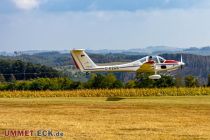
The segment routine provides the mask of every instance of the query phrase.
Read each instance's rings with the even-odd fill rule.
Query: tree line
[[[50,78],[57,77],[59,76],[59,72],[50,67],[43,65],[38,64],[34,64],[27,62],[28,63],[18,60],[0,60],[0,80],[2,81],[11,82],[15,80],[28,80],[36,78]]]
[[[196,77],[190,76],[186,76],[185,78],[179,77],[174,78],[170,76],[162,75],[162,78],[158,80],[152,80],[148,78],[149,74],[137,73],[135,78],[126,82],[121,81],[116,78],[117,74],[111,74],[113,73],[105,74],[106,73],[100,74],[91,74],[91,75],[88,81],[82,82],[74,81],[70,78],[66,77],[56,70],[50,67],[38,64],[34,64],[27,62],[23,62],[19,60],[0,60],[0,90],[54,90],[89,89],[95,89],[99,88],[101,89],[106,88],[104,89],[121,88],[150,88],[157,87],[155,88],[166,87],[172,87],[176,86],[178,87],[182,86],[191,87],[195,87],[200,86],[199,81]],[[208,77],[208,82],[207,86],[210,86],[210,74]]]
[[[137,74],[137,77],[133,80],[131,80],[126,83],[124,83],[118,80],[117,79],[112,73],[111,73],[106,75],[98,74],[92,74],[88,81],[85,82],[73,81],[70,79],[65,77],[49,78],[40,78],[28,80],[16,80],[9,82],[5,82],[3,78],[2,80],[2,74],[0,77],[0,90],[64,90],[85,89],[104,89],[125,88],[152,88],[157,87],[155,88],[173,87],[177,86],[178,87],[182,86],[191,87],[195,87],[199,86],[198,80],[194,77],[193,76],[189,76],[185,77],[184,81],[180,81],[170,76],[165,76],[163,75],[161,79],[157,80],[153,80],[149,79],[147,74]],[[210,86],[210,75],[209,78],[209,82],[208,86]]]

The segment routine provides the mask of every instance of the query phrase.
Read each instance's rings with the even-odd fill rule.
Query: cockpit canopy
[[[144,63],[150,61],[154,61],[156,63],[164,63],[165,60],[167,60],[159,56],[147,56],[145,57],[144,57],[138,61],[142,62],[140,63]]]

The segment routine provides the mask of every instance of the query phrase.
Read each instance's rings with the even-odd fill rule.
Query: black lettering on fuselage
[[[105,69],[106,71],[117,70],[120,68],[118,67],[105,67]]]

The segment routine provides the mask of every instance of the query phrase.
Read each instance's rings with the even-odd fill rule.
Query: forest
[[[43,78],[45,77],[50,78],[57,77],[59,76],[59,72],[48,66],[37,64],[33,64],[29,62],[24,62],[20,60],[0,60],[0,69],[1,81],[3,81],[10,82],[16,80],[27,80],[37,78]]]

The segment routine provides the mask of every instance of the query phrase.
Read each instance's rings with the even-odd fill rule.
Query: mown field
[[[210,96],[155,96],[151,97],[71,97],[67,98],[61,97],[47,98],[0,98],[0,139],[9,139],[9,137],[4,137],[2,133],[6,130],[48,130],[61,131],[64,133],[64,137],[58,139],[92,140],[96,140],[100,139],[105,140],[114,140],[123,139],[127,140],[140,139],[163,139],[167,140],[172,139],[210,139]],[[19,137],[16,139],[57,139],[56,137]]]

